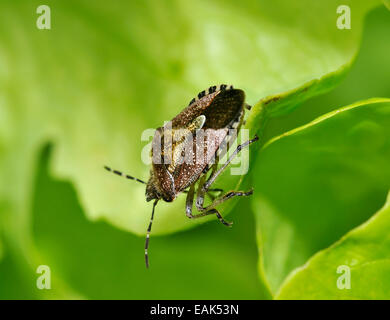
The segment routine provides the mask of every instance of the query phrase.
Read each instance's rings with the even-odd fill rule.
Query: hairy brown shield
[[[226,85],[212,86],[198,94],[183,111],[162,127],[156,129],[152,144],[152,166],[148,183],[105,166],[107,170],[130,179],[146,184],[146,201],[154,200],[151,219],[147,231],[145,246],[145,256],[146,266],[149,267],[148,249],[150,234],[156,204],[161,199],[167,202],[171,202],[182,192],[187,193],[186,208],[186,215],[190,218],[196,218],[208,215],[215,214],[222,223],[229,226],[233,223],[225,221],[215,207],[225,201],[235,196],[248,196],[252,194],[252,190],[247,192],[231,191],[221,196],[223,190],[210,188],[213,183],[238,153],[245,147],[258,140],[257,136],[238,146],[226,162],[218,168],[218,161],[227,151],[229,145],[235,140],[244,120],[245,108],[250,109],[249,105],[245,104],[245,91]],[[204,198],[207,193],[214,200],[210,205],[204,207]],[[197,198],[195,203],[198,214],[192,214],[193,201],[195,193],[195,187],[198,182],[196,192]],[[220,192],[219,196],[215,198],[211,192]]]

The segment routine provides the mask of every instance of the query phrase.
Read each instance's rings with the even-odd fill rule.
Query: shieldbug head
[[[151,229],[156,205],[161,200],[168,202],[174,201],[180,193],[186,193],[186,217],[193,219],[215,214],[219,221],[228,227],[233,223],[225,221],[216,207],[223,202],[235,196],[249,196],[254,191],[230,191],[224,194],[222,189],[215,189],[211,188],[214,182],[243,148],[258,140],[257,136],[237,146],[237,147],[224,164],[219,165],[219,160],[227,151],[231,143],[235,140],[244,120],[245,109],[250,110],[250,106],[245,103],[245,91],[226,85],[212,86],[198,94],[196,98],[192,99],[188,106],[166,125],[156,129],[152,144],[152,165],[148,182],[136,178],[105,166],[106,170],[123,177],[137,181],[146,185],[146,201],[154,200],[150,222],[147,231],[145,245],[145,265],[149,268],[148,249]],[[204,200],[206,195],[210,196],[213,202],[205,207]],[[195,206],[198,212],[193,215],[193,202],[196,193]],[[217,197],[212,194],[216,192],[220,192]],[[232,131],[236,133],[232,135]]]

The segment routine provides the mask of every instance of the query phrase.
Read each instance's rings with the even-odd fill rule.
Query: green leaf
[[[20,263],[14,259],[15,257],[10,255],[7,251],[2,258],[0,262],[0,300],[19,299],[40,299],[39,290],[31,290],[31,277],[28,277],[22,272]]]
[[[388,165],[390,161],[390,99],[371,99],[337,110],[325,115],[302,127],[293,130],[271,140],[264,146],[257,159],[253,174],[259,178],[254,181],[255,195],[252,208],[256,212],[259,250],[261,255],[260,266],[260,276],[267,278],[271,290],[275,293],[289,272],[301,265],[316,252],[328,246],[352,228],[363,222],[380,207],[390,186],[390,170]]]
[[[255,240],[254,219],[247,200],[241,208],[245,211],[237,219],[237,225],[229,230],[216,221],[188,231],[160,237],[151,236],[149,253],[150,259],[150,269],[145,269],[144,248],[145,239],[117,229],[102,221],[94,223],[86,219],[77,200],[74,188],[68,183],[54,180],[48,175],[47,168],[49,153],[45,152],[39,167],[36,183],[37,187],[34,197],[32,222],[33,238],[38,254],[35,260],[36,265],[44,264],[49,266],[53,277],[51,290],[32,290],[32,292],[40,291],[47,298],[51,299],[62,293],[67,298],[73,298],[76,291],[82,298],[98,299],[263,299],[271,297],[260,281],[256,281],[257,246]]]
[[[0,261],[2,260],[4,253],[4,246],[2,241],[0,238]]]
[[[140,140],[143,130],[159,126],[177,114],[197,92],[212,84],[229,82],[246,90],[249,103],[253,104],[263,97],[291,90],[303,90],[297,94],[268,109],[280,113],[310,96],[331,88],[336,84],[357,52],[364,14],[379,1],[339,1],[315,2],[308,0],[297,3],[285,0],[275,2],[221,1],[216,2],[202,1],[172,2],[155,1],[143,3],[123,1],[111,6],[104,1],[46,1],[52,12],[52,30],[35,29],[35,12],[40,1],[1,1],[0,10],[7,13],[0,23],[0,83],[3,88],[1,108],[2,120],[5,124],[1,139],[3,151],[1,178],[0,193],[10,204],[13,217],[7,225],[10,234],[17,234],[14,240],[28,238],[29,204],[34,168],[38,153],[43,144],[50,140],[54,145],[52,173],[73,183],[86,214],[91,220],[104,219],[118,227],[139,234],[143,234],[152,208],[144,202],[144,187],[109,175],[101,169],[103,165],[110,165],[140,178],[147,179],[149,167],[141,162],[140,155],[146,143]],[[158,222],[154,227],[154,233],[167,233],[195,225],[183,215],[184,196],[172,204],[158,204]],[[349,4],[354,15],[354,27],[349,31],[336,28],[336,7],[341,4]],[[259,118],[262,109],[259,105],[252,114],[251,126],[255,132],[262,122]]]
[[[316,118],[340,107],[348,105],[357,101],[361,101],[375,97],[390,97],[390,86],[388,86],[390,79],[389,61],[387,53],[390,52],[390,42],[382,41],[390,32],[390,13],[384,6],[380,6],[369,12],[366,17],[364,30],[362,35],[362,39],[358,54],[351,68],[348,72],[344,80],[334,89],[329,92],[310,99],[302,104],[298,109],[288,115],[270,119],[266,128],[264,139],[266,142],[270,138],[306,124]]]
[[[308,98],[333,88],[345,74],[358,49],[363,20],[365,13],[380,2],[363,0],[299,1],[240,1],[229,0],[205,1],[121,1],[108,5],[106,1],[45,1],[52,11],[52,30],[36,29],[36,8],[43,3],[37,0],[26,1],[2,0],[0,10],[5,13],[0,21],[0,194],[0,225],[7,242],[4,271],[24,263],[30,267],[47,261],[62,270],[56,279],[57,297],[63,295],[77,297],[66,283],[87,296],[110,297],[110,276],[119,271],[122,283],[112,286],[121,297],[136,296],[136,291],[126,292],[139,273],[124,281],[134,263],[142,263],[142,256],[129,260],[125,250],[137,252],[144,240],[107,226],[104,221],[94,224],[80,216],[83,212],[91,220],[104,220],[122,229],[138,234],[144,234],[152,207],[144,202],[144,187],[107,174],[101,167],[107,164],[146,180],[149,168],[139,160],[141,151],[146,143],[139,138],[144,129],[157,127],[177,114],[198,91],[217,83],[231,83],[246,90],[250,105],[260,101],[253,110],[247,126],[253,134],[262,131],[267,118],[285,114]],[[203,280],[210,284],[210,298],[215,293],[223,294],[226,283],[219,270],[227,276],[237,267],[243,268],[243,274],[235,274],[226,296],[247,291],[248,297],[268,297],[267,291],[253,281],[252,256],[237,245],[232,252],[221,253],[221,259],[210,250],[208,232],[193,230],[187,235],[180,234],[167,237],[159,252],[173,258],[181,248],[188,261],[192,261],[192,253],[199,263],[196,267],[206,274],[209,260],[215,268]],[[53,156],[50,160],[51,173],[54,177],[68,180],[74,188],[82,209],[73,207],[76,200],[57,194],[56,185],[34,184],[40,151],[49,141],[53,146]],[[159,204],[152,235],[178,231],[196,224],[185,219],[183,197],[172,204]],[[350,5],[353,16],[352,30],[336,29],[336,7],[342,4]],[[228,243],[216,244],[219,235],[212,241],[214,252],[242,242],[242,229]],[[187,297],[201,297],[200,278],[194,277],[191,282],[197,289]],[[184,242],[202,240],[199,250],[188,252]],[[153,276],[155,283],[166,275],[168,279],[174,279],[170,268]],[[223,177],[223,187],[237,184],[239,177]],[[148,277],[143,274],[136,286],[146,297],[148,287],[142,287],[142,281]],[[184,273],[195,265],[184,261],[179,273],[184,279]],[[105,292],[99,292],[98,277],[105,278]],[[173,287],[177,295],[183,289],[178,280]],[[38,205],[32,195],[35,185],[39,196]],[[14,263],[9,263],[8,251],[15,255]],[[165,291],[170,282],[166,281],[160,289]],[[120,243],[117,251],[111,252],[116,243]],[[142,264],[134,269],[141,272]],[[98,235],[96,244],[90,243]],[[73,239],[73,226],[77,236]],[[97,270],[90,276],[89,270]],[[103,275],[109,269],[110,275]]]
[[[390,192],[386,204],[369,220],[344,236],[332,246],[318,253],[301,268],[292,273],[281,288],[276,298],[281,299],[390,299],[390,238],[389,234],[390,222]]]
[[[351,5],[356,13],[356,27],[347,33],[335,29],[335,7],[341,2],[335,1],[325,5],[314,5],[308,0],[300,6],[282,0],[278,5],[280,12],[275,12],[267,2],[240,2],[231,1],[167,2],[155,1],[141,4],[123,1],[109,7],[105,1],[47,1],[52,13],[52,30],[40,30],[36,28],[36,8],[42,3],[38,1],[1,1],[0,10],[5,13],[0,22],[0,84],[3,89],[0,98],[0,176],[1,222],[11,250],[19,255],[16,259],[34,265],[37,259],[31,227],[32,188],[40,150],[48,141],[54,145],[51,169],[53,175],[70,181],[74,186],[85,213],[92,220],[105,220],[118,227],[139,234],[144,233],[152,208],[144,202],[144,187],[107,174],[101,167],[107,164],[144,179],[148,176],[148,166],[141,163],[140,154],[147,142],[139,141],[144,129],[157,127],[180,111],[197,92],[212,84],[229,82],[246,90],[249,103],[253,104],[263,97],[296,88],[303,84],[331,73],[332,83],[336,83],[357,51],[364,13],[378,2],[357,2]],[[183,216],[183,197],[173,204],[159,204],[153,233],[170,233],[196,224]],[[321,12],[322,21],[319,25],[315,12]],[[278,23],[281,16],[285,19],[285,24]],[[326,85],[321,90],[330,89],[333,85]],[[290,14],[297,9],[302,15]]]

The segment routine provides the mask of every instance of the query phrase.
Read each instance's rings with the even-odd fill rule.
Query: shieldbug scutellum
[[[145,257],[146,267],[149,267],[148,250],[150,234],[156,205],[160,199],[170,203],[181,193],[187,193],[186,204],[186,216],[192,219],[215,214],[224,225],[228,226],[232,224],[224,220],[216,206],[235,196],[248,196],[252,194],[252,190],[247,192],[237,191],[231,191],[224,194],[222,189],[212,189],[211,186],[238,153],[245,147],[258,140],[257,136],[239,145],[229,157],[225,163],[219,166],[219,160],[237,136],[229,134],[233,129],[237,133],[243,124],[245,109],[250,110],[250,106],[245,103],[245,91],[226,85],[212,86],[198,94],[197,98],[192,99],[189,105],[166,125],[156,129],[152,144],[152,166],[148,182],[146,182],[105,166],[105,169],[118,175],[137,181],[146,185],[146,201],[154,200],[151,218],[147,231],[145,245]],[[210,205],[204,206],[205,195],[217,191],[221,194],[216,198],[212,196],[213,201]],[[196,191],[195,207],[199,213],[192,214],[193,202]],[[205,133],[201,137],[200,132]]]

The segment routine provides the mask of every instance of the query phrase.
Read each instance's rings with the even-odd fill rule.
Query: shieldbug
[[[148,182],[136,178],[105,166],[105,169],[118,175],[137,181],[146,185],[146,201],[154,200],[150,222],[147,231],[145,245],[145,259],[146,267],[149,267],[148,249],[151,229],[156,205],[161,200],[168,202],[175,200],[180,193],[186,193],[186,216],[192,219],[215,214],[221,223],[229,227],[232,223],[225,221],[216,207],[223,202],[235,196],[250,196],[254,191],[231,191],[224,194],[222,189],[211,189],[212,185],[233,159],[243,148],[258,140],[257,136],[239,145],[223,165],[219,166],[219,160],[227,151],[230,143],[236,139],[237,135],[228,134],[233,130],[237,133],[243,124],[245,109],[250,110],[250,106],[245,103],[245,91],[226,85],[212,86],[198,94],[197,98],[192,99],[187,107],[166,125],[156,129],[152,144],[152,166]],[[211,196],[213,202],[204,207],[204,196],[216,191],[221,193],[218,197]],[[193,204],[195,192],[196,196],[195,207],[199,213],[193,214]]]

